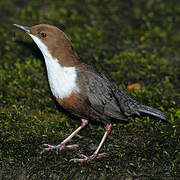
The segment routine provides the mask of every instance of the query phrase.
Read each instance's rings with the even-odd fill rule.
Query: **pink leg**
[[[83,129],[88,123],[88,120],[82,119],[82,122],[80,127],[79,127],[71,134],[62,142],[60,144],[56,145],[43,144],[44,148],[41,153],[53,150],[59,151],[65,149],[73,149],[78,147],[78,145],[77,144],[71,145],[66,145],[67,142],[71,140],[74,136],[80,132],[82,128]]]
[[[69,160],[72,161],[76,163],[77,162],[86,162],[92,160],[96,158],[101,158],[106,156],[106,153],[99,153],[99,151],[106,139],[111,130],[112,126],[111,124],[107,124],[105,128],[105,133],[98,147],[94,153],[92,154],[94,155],[89,156],[89,157],[82,154],[82,156],[81,154],[82,159],[73,159]]]

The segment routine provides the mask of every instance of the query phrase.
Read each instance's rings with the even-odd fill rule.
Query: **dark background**
[[[135,179],[177,179],[180,172],[180,82],[180,2],[176,0],[130,0],[126,1],[106,0],[76,0],[53,1],[1,0],[0,5],[0,179],[94,179],[124,179],[128,180]],[[91,124],[72,140],[73,144],[78,143],[81,147],[72,151],[50,152],[41,155],[42,143],[58,144],[76,128],[80,125],[80,120],[65,112],[54,100],[48,86],[45,66],[43,58],[35,43],[22,31],[11,25],[15,23],[30,26],[42,23],[52,24],[61,28],[71,40],[74,47],[84,62],[94,65],[98,70],[107,74],[117,83],[119,87],[142,102],[164,111],[170,118],[169,123],[147,117],[134,119],[127,124],[113,123],[113,129],[101,151],[109,153],[105,159],[99,159],[86,163],[74,163],[68,161],[72,158],[79,158],[81,153],[89,155],[94,152],[104,133],[104,126],[100,124]],[[127,90],[127,85],[138,83],[142,86],[140,90]]]

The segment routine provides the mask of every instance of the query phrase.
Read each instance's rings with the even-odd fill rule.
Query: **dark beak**
[[[23,30],[28,33],[30,33],[29,27],[27,26],[17,25],[19,24],[12,24],[15,26]]]

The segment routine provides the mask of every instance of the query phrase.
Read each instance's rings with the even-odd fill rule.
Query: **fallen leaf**
[[[141,36],[140,39],[142,41],[144,41],[145,40],[145,36]]]
[[[128,91],[129,90],[136,89],[141,89],[141,85],[138,83],[134,83],[136,84],[131,84],[127,86]]]
[[[153,12],[149,12],[148,15],[151,19],[153,16]]]

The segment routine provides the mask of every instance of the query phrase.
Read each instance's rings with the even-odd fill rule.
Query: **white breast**
[[[67,97],[73,92],[79,92],[79,88],[78,88],[76,83],[77,75],[75,67],[62,67],[59,63],[57,59],[53,59],[46,45],[40,40],[36,37],[30,34],[30,35],[40,49],[45,59],[45,61],[47,69],[48,79],[50,86],[52,92],[55,97],[63,98]]]

